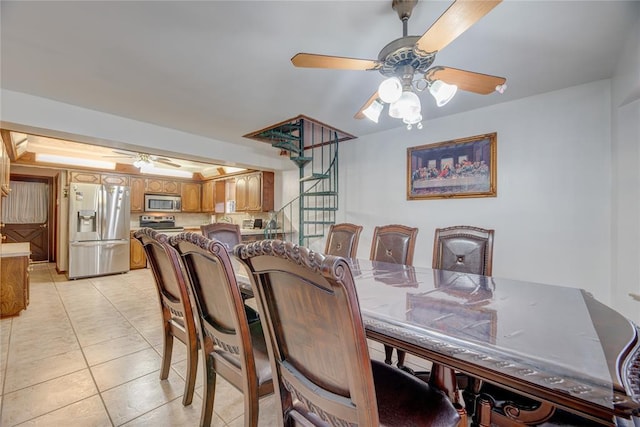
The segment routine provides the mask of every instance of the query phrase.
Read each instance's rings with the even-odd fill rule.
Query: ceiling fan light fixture
[[[412,90],[405,90],[397,101],[391,104],[389,110],[389,115],[394,118],[404,119],[407,118],[414,117],[421,112],[421,106],[419,98]]]
[[[139,153],[138,152],[136,160],[132,163],[136,168],[141,169],[144,167],[152,167],[155,165],[148,154],[140,153]]]
[[[376,123],[378,123],[379,117],[383,109],[384,104],[376,99],[365,109],[362,112],[367,118]]]
[[[506,83],[502,83],[504,84],[497,85],[495,89],[498,93],[502,94],[506,91],[507,87]]]
[[[422,129],[423,127],[421,122],[423,117],[420,113],[415,114],[415,115],[403,118],[403,124],[404,122],[407,126],[407,130],[411,130],[413,125],[416,125],[417,129]]]
[[[403,91],[402,83],[398,77],[390,77],[381,82],[378,89],[378,94],[381,100],[386,103],[393,103],[397,101],[402,95]]]
[[[436,106],[441,107],[445,105],[453,98],[457,91],[458,87],[455,85],[448,84],[440,80],[434,80],[429,86],[429,91],[436,101]]]

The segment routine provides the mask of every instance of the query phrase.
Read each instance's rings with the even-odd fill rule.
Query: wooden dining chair
[[[186,345],[187,353],[187,369],[185,377],[185,385],[182,403],[186,406],[192,402],[196,378],[198,351],[198,341],[192,306],[189,297],[187,278],[184,276],[179,255],[168,243],[168,237],[149,228],[142,228],[135,232],[134,236],[143,246],[156,283],[162,316],[163,328],[163,348],[160,375],[161,380],[167,379],[170,370],[171,364],[174,337]]]
[[[416,241],[418,232],[418,228],[409,227],[404,225],[394,224],[389,225],[379,226],[375,226],[371,247],[370,260],[377,261],[408,265],[412,265]]]
[[[382,226],[375,226],[371,247],[370,260],[375,261],[380,261],[398,264],[412,265],[414,250],[418,232],[418,228],[409,227],[404,225],[394,224]],[[398,368],[412,372],[404,364],[406,356],[405,352],[401,350],[397,350],[398,361],[397,364]],[[385,356],[385,363],[392,365],[393,347],[384,344]]]
[[[202,235],[210,239],[214,239],[219,241],[224,245],[228,252],[232,251],[235,245],[239,244],[242,239],[240,228],[238,224],[224,223],[213,223],[200,226]],[[244,301],[253,297],[253,293],[250,284],[247,280],[242,280],[240,276],[235,276],[238,280],[242,295]],[[249,305],[245,306],[247,316],[250,321],[257,321],[259,318],[259,314]],[[232,259],[232,264],[238,265],[233,261]]]
[[[196,313],[197,327],[203,353],[203,365],[205,374],[203,403],[202,407],[200,425],[207,426],[211,424],[215,393],[217,374],[244,393],[244,426],[257,426],[259,410],[259,397],[273,393],[273,383],[270,364],[261,322],[249,323],[245,314],[244,305],[226,247],[222,242],[209,239],[197,233],[182,233],[171,238],[170,243],[180,255],[188,275]]]
[[[239,224],[221,223],[204,224],[200,226],[202,235],[210,239],[216,239],[224,244],[228,251],[231,251],[235,246],[241,242],[241,233]]]
[[[487,276],[492,274],[494,230],[463,225],[441,228],[435,230],[432,265],[433,269],[445,270]],[[460,373],[456,373],[457,384],[459,388],[463,390],[462,394],[469,413],[473,413],[483,382],[476,378]],[[416,372],[417,377],[427,380],[430,375],[429,371]]]
[[[488,276],[492,274],[494,230],[468,226],[453,226],[444,228],[437,228],[435,232],[433,253],[432,268]]]
[[[362,226],[349,223],[342,223],[338,224],[331,224],[328,231],[325,249],[325,254],[340,256],[347,258],[355,258],[357,253],[359,238],[361,232],[363,228]]]
[[[352,273],[348,261],[341,257],[327,256],[289,242],[267,240],[235,246],[235,254],[249,268],[263,320],[276,386],[274,390],[281,404],[278,426],[345,426],[349,425],[372,426],[459,426],[461,415],[441,391],[402,371],[370,359],[367,342]]]

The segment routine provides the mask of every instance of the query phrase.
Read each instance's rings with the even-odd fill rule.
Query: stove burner
[[[182,231],[185,229],[182,227],[176,227],[175,222],[175,216],[171,215],[156,216],[146,215],[141,215],[140,218],[140,227],[146,227],[151,228],[155,230],[162,231]]]

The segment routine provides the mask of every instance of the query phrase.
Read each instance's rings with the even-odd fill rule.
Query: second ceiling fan
[[[171,159],[165,157],[161,157],[145,153],[135,152],[129,152],[125,151],[113,150],[114,155],[103,156],[103,157],[114,158],[129,158],[134,159],[133,164],[135,167],[140,168],[146,166],[152,166],[157,163],[176,168],[180,168],[182,166],[176,163]]]
[[[408,21],[418,0],[392,0],[392,7],[397,13],[403,24],[403,36],[387,44],[380,52],[377,60],[360,59],[307,53],[298,53],[291,60],[296,67],[354,70],[376,70],[387,77],[380,85],[378,89],[365,103],[354,117],[360,119],[367,117],[376,122],[385,104],[389,104],[389,116],[402,119],[409,130],[413,125],[422,128],[421,102],[415,92],[427,89],[435,97],[438,107],[446,104],[453,96],[458,89],[480,94],[489,94],[495,91],[502,93],[506,87],[505,78],[448,67],[438,66],[431,67],[435,59],[436,53],[445,47],[497,6],[503,0],[456,0],[431,26],[422,36],[408,36]]]

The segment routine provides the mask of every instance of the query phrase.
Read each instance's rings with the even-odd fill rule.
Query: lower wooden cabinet
[[[130,270],[146,268],[147,262],[145,253],[144,248],[138,240],[133,237],[133,232],[131,232],[130,245]]]
[[[1,266],[0,270],[0,317],[15,316],[28,307],[29,301],[29,256],[17,256],[1,257],[0,262]]]

